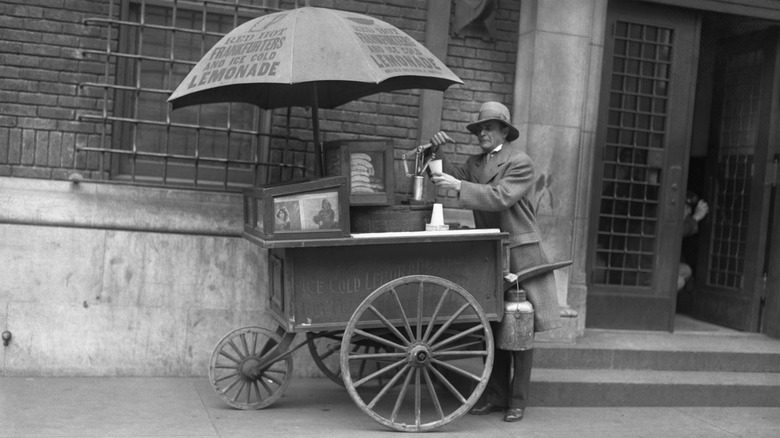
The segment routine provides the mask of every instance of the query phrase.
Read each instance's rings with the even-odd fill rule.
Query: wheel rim
[[[229,333],[217,344],[211,358],[209,369],[209,379],[212,386],[223,401],[234,408],[249,410],[265,408],[277,400],[283,393],[292,378],[292,357],[288,356],[281,360],[273,359],[279,355],[278,347],[283,339],[278,334],[260,327],[244,327]]]
[[[440,427],[461,417],[475,404],[487,384],[493,362],[493,340],[489,323],[480,305],[465,289],[450,281],[437,277],[420,275],[399,278],[384,285],[369,295],[355,311],[344,332],[340,356],[343,382],[353,401],[374,420],[390,428],[401,431],[424,431]],[[353,337],[365,338],[386,346],[387,353],[357,354],[347,348]],[[377,372],[361,377],[356,376],[350,371],[352,362],[369,359],[383,361],[388,364]],[[381,376],[388,381],[381,385],[371,385]],[[376,336],[377,329],[385,332],[384,336]]]

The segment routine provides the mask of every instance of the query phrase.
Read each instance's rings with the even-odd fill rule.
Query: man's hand
[[[708,213],[709,209],[708,204],[703,200],[699,200],[696,205],[695,210],[692,216],[697,222],[702,220]]]
[[[440,146],[448,142],[453,143],[455,142],[443,131],[438,131],[430,140],[432,147],[432,152],[437,152]]]
[[[431,178],[435,185],[439,188],[453,189],[459,192],[461,189],[461,180],[458,179],[448,174],[444,173],[440,175],[435,175]]]

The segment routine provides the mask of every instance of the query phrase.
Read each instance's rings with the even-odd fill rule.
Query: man
[[[514,274],[524,269],[549,262],[540,244],[540,232],[531,203],[527,198],[535,182],[533,165],[529,156],[510,143],[519,136],[518,129],[511,124],[509,111],[502,103],[488,101],[482,105],[476,122],[467,125],[467,129],[476,136],[483,153],[470,157],[464,164],[456,166],[444,161],[443,174],[431,177],[437,187],[454,190],[458,193],[457,200],[461,207],[473,210],[475,225],[479,228],[496,228],[509,233],[510,269]],[[506,409],[504,420],[511,422],[522,420],[528,400],[533,350],[521,351],[506,351],[497,349],[492,373],[485,392],[478,403],[471,409],[471,414],[480,415]],[[554,274],[550,272],[522,282],[520,286],[526,291],[528,299],[535,308],[534,329],[537,333],[560,327],[558,302]],[[445,132],[439,132],[430,140],[434,154],[445,142],[454,142]]]

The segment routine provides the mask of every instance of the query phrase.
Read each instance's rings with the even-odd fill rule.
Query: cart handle
[[[504,275],[504,291],[514,287],[524,280],[561,268],[571,265],[574,261],[568,260],[569,261],[564,261],[544,264],[525,269],[517,273],[509,273]]]

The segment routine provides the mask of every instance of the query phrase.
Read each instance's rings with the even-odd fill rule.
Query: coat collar
[[[488,153],[482,153],[475,161],[476,172],[475,170],[474,175],[479,183],[484,184],[493,179],[498,173],[500,166],[508,160],[511,154],[511,148],[508,144],[504,144],[498,152],[496,152],[488,161]]]

